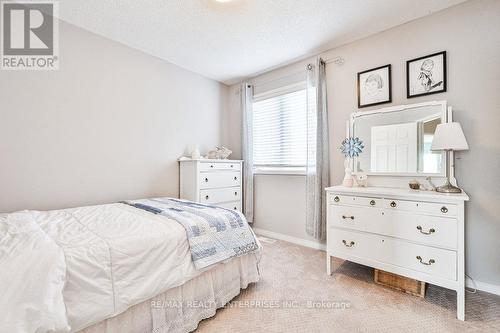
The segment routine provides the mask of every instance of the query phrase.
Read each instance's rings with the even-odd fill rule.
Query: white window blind
[[[306,89],[286,93],[258,101],[254,102],[253,107],[253,133],[254,165],[259,166],[284,167],[304,167],[306,163],[307,153],[307,121],[306,98]]]

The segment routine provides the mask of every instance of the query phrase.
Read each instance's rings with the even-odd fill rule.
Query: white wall
[[[392,63],[392,75],[393,103],[381,106],[416,103],[431,100],[446,100],[454,109],[455,120],[461,122],[471,150],[457,154],[456,169],[458,182],[472,198],[466,207],[466,272],[475,279],[490,284],[500,285],[500,183],[497,178],[500,167],[500,24],[500,0],[474,0],[344,46],[329,51],[322,55],[326,59],[342,56],[346,62],[342,67],[331,63],[327,65],[327,74],[331,161],[331,184],[339,184],[343,177],[343,157],[337,149],[345,134],[345,125],[350,113],[358,111],[356,92],[356,72]],[[305,230],[304,205],[296,204],[306,196],[300,189],[304,189],[304,180],[299,177],[277,176],[266,176],[266,185],[257,176],[256,193],[268,199],[263,201],[257,197],[255,226],[289,235],[297,236],[297,230]],[[406,99],[405,66],[407,60],[445,50],[448,54],[448,92],[419,98]],[[303,61],[252,79],[256,83],[274,79],[304,68],[307,61]],[[282,200],[273,199],[284,195],[281,185],[286,178],[287,189],[296,188],[295,192],[286,193],[294,204],[288,204]],[[240,146],[238,128],[234,123],[226,136],[234,139],[232,146]],[[238,116],[232,114],[230,119],[239,120]],[[400,184],[405,187],[408,179],[404,179]],[[281,216],[288,217],[288,221],[281,220]],[[236,108],[227,114],[237,113]]]
[[[0,213],[23,209],[49,209],[117,201],[122,199],[164,195],[178,196],[178,165],[176,159],[182,154],[186,144],[199,143],[204,151],[221,142],[221,115],[226,87],[215,81],[210,80],[159,59],[60,21],[60,71],[0,71]]]
[[[305,232],[305,226],[306,210],[305,193],[306,181],[305,176],[293,175],[257,175],[255,178],[255,211],[253,227],[305,240],[317,244],[316,240]]]

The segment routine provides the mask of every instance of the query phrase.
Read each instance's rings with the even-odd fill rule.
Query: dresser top
[[[325,189],[326,191],[338,194],[368,196],[378,196],[392,198],[397,198],[417,200],[428,201],[451,202],[464,201],[468,201],[469,199],[468,195],[464,192],[457,194],[453,194],[439,193],[434,191],[414,190],[407,188],[370,187],[356,187],[334,186]]]
[[[243,162],[242,160],[222,159],[208,159],[206,158],[194,159],[187,157],[182,157],[177,160],[180,162],[198,162],[217,163],[239,163]]]

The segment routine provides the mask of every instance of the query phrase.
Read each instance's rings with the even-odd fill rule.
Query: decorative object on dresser
[[[207,204],[221,206],[229,209],[242,210],[242,160],[200,159],[196,160],[183,158],[179,159],[180,167],[180,198]]]
[[[464,320],[465,297],[464,246],[464,202],[470,199],[465,193],[455,194],[444,194],[426,191],[412,191],[408,189],[374,187],[358,188],[351,188],[340,186],[326,188],[328,194],[327,265],[327,273],[332,274],[331,261],[332,256],[355,262],[393,273],[455,290],[457,294],[457,318]]]
[[[360,72],[357,75],[358,108],[360,108],[382,104],[391,102],[391,96],[392,92],[391,83],[391,64]]]
[[[454,155],[450,156],[450,152],[461,150],[468,150],[469,147],[460,124],[456,122],[451,122],[437,125],[431,148],[432,151],[444,150],[446,153],[446,157],[450,165],[450,169],[454,171]],[[447,175],[446,183],[443,185],[436,188],[436,192],[449,193],[460,193],[461,189],[451,184],[449,180],[449,175]]]
[[[368,185],[368,175],[364,173],[358,173],[357,175],[356,173],[355,179],[357,186],[364,187]]]
[[[198,146],[196,145],[192,147],[190,155],[192,159],[199,159],[201,156],[201,154]]]
[[[345,186],[350,187],[354,185],[354,180],[352,174],[351,163],[351,159],[358,156],[362,151],[364,147],[362,141],[357,138],[350,137],[346,137],[342,142],[340,149],[343,154],[344,154],[345,158],[344,164],[345,170],[345,174],[344,179],[342,185]]]
[[[407,98],[409,98],[439,93],[446,92],[447,88],[446,69],[446,51],[441,52],[414,59],[407,61],[406,69],[407,87]]]
[[[223,146],[216,146],[214,150],[210,150],[207,155],[207,158],[210,159],[227,159],[232,153],[232,151],[227,148]]]
[[[410,188],[410,189],[415,190],[419,190],[420,188],[420,183],[416,180],[411,180],[408,184]]]

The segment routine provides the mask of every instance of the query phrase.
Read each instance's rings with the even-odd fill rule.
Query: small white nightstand
[[[197,202],[211,204],[241,211],[242,207],[242,160],[236,160],[189,159],[179,159],[180,167],[180,198]]]

